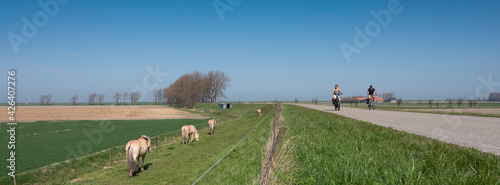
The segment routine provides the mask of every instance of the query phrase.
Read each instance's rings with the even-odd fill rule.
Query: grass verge
[[[446,143],[433,139],[387,128],[333,114],[322,112],[292,105],[285,105],[283,112],[284,119],[283,124],[288,127],[287,138],[292,138],[295,145],[294,155],[296,159],[297,167],[294,177],[294,184],[327,184],[338,183],[345,184],[350,183],[361,184],[500,184],[500,157],[493,154],[481,152],[475,149]]]

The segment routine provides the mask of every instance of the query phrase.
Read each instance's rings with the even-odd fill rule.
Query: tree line
[[[500,101],[500,93],[490,93],[488,99],[488,101]]]
[[[124,104],[124,106],[127,102],[127,100],[129,100],[131,104],[136,105],[140,97],[139,93],[135,92],[127,93],[129,92],[126,92],[122,93],[116,93],[113,97],[115,100],[115,104],[119,106],[120,102]],[[97,104],[102,105],[102,102],[103,104],[105,98],[105,94],[98,94],[94,92],[88,95],[87,101],[89,105],[95,105]],[[52,95],[41,95],[39,99],[40,104],[43,105],[49,105],[52,99]],[[79,98],[78,94],[71,97],[71,101],[72,105],[76,105]]]
[[[185,74],[180,77],[172,84],[168,87],[163,89],[158,89],[153,91],[154,104],[166,104],[172,106],[193,108],[198,103],[212,103],[217,102],[218,99],[227,97],[225,95],[226,88],[229,86],[230,79],[228,75],[221,71],[209,71],[208,73],[204,74],[199,71],[195,71],[192,73]],[[127,93],[129,92],[119,93],[119,92],[113,95],[114,103],[117,105],[122,104],[126,105],[128,100],[132,105],[136,105],[140,97],[139,93],[135,92]],[[105,94],[98,94],[94,92],[88,95],[87,101],[89,105],[102,104],[105,98]],[[50,95],[42,95],[39,100],[42,105],[50,104],[52,96]],[[71,104],[76,105],[79,98],[78,94],[71,97]]]

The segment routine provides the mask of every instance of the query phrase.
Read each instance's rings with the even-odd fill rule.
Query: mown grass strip
[[[236,147],[249,135],[259,126],[262,122],[263,121],[268,117],[271,112],[269,112],[255,127],[251,130],[235,145],[223,156],[212,166],[204,173],[194,182],[193,181],[193,185],[197,183],[204,176],[223,159]]]

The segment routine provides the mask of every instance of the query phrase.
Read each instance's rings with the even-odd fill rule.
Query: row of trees
[[[122,100],[124,106],[125,104],[126,106],[126,101],[129,100],[131,104],[136,105],[138,100],[139,100],[140,96],[140,94],[136,92],[132,92],[130,93],[126,92],[122,93],[117,92],[117,93],[113,95],[113,98],[116,105],[118,105],[120,104],[120,100]]]
[[[490,93],[488,99],[488,101],[500,101],[500,93]]]
[[[458,107],[461,107],[464,102],[465,98],[457,98],[456,100],[449,98],[447,98],[447,102],[449,107],[453,106],[454,100]],[[479,99],[469,99],[468,101],[469,107],[473,107],[471,106],[477,107],[477,102],[478,104]],[[432,107],[432,105],[434,101],[433,99],[429,99],[428,101],[429,107]],[[436,107],[439,107],[440,101],[435,101]],[[419,104],[421,103],[419,100]]]
[[[173,106],[182,107],[188,107],[193,108],[197,103],[202,102],[217,102],[217,99],[226,97],[225,96],[224,92],[229,85],[230,79],[224,72],[220,71],[211,71],[206,74],[204,74],[198,71],[194,71],[193,73],[185,74],[180,77],[172,84],[167,88],[162,90],[158,90],[153,93],[155,101],[155,103],[160,103],[164,102],[169,105]]]
[[[115,104],[117,105],[119,104],[119,100],[123,100],[123,104],[126,104],[126,100],[130,100],[131,104],[132,104],[136,105],[140,97],[139,93],[135,92],[130,93],[124,92],[126,93],[118,93],[113,96],[115,100]],[[97,104],[101,105],[103,102],[105,98],[105,94],[102,94],[92,93],[88,95],[87,101],[89,105],[95,105],[97,100]],[[46,105],[50,104],[52,96],[53,95],[41,95],[39,99],[40,104],[42,105]],[[75,95],[71,97],[71,101],[72,105],[76,105],[79,98],[79,95]]]
[[[40,105],[48,104],[46,105],[50,104],[52,96],[53,95],[41,95],[39,99],[39,102],[42,104]]]

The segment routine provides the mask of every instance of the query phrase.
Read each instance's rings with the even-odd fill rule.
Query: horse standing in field
[[[141,135],[139,139],[137,140],[132,140],[128,142],[125,148],[126,152],[126,157],[129,168],[129,177],[133,176],[135,172],[137,172],[139,167],[137,163],[138,160],[141,165],[140,164],[141,171],[145,171],[143,167],[145,158],[148,151],[151,152],[150,142],[150,138],[149,137],[145,135]],[[142,164],[139,158],[139,157],[142,157]]]
[[[259,109],[257,109],[257,112],[258,116],[261,116],[261,110]]]
[[[210,134],[213,135],[214,134],[216,122],[215,119],[211,119],[208,121],[210,132]]]
[[[198,143],[199,141],[199,135],[196,129],[193,125],[184,125],[182,128],[183,145],[184,144],[186,144],[188,139],[190,138],[190,142],[194,141],[193,140],[193,137]]]

